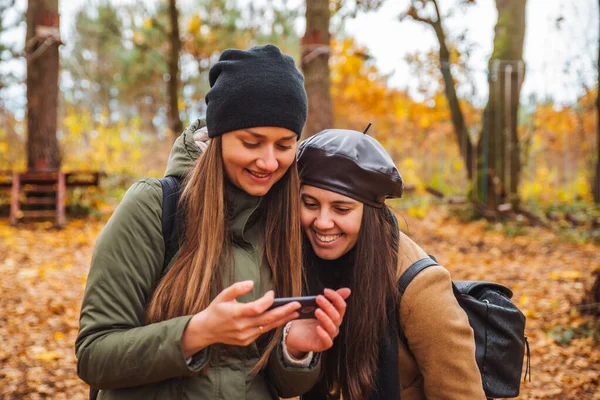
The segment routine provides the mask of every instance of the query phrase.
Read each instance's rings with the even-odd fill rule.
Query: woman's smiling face
[[[277,181],[281,179],[295,159],[297,143],[297,135],[288,129],[277,127],[257,127],[228,132],[222,135],[222,154],[225,171],[231,183],[252,196],[264,196]]]
[[[301,223],[316,255],[321,259],[332,260],[339,258],[352,249],[356,244],[360,230],[364,207],[363,203],[343,195],[337,193],[312,186],[304,185],[301,190]]]

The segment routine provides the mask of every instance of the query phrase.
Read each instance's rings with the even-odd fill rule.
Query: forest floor
[[[572,244],[542,228],[527,228],[522,236],[507,238],[500,229],[486,222],[462,223],[439,209],[433,209],[423,220],[405,216],[405,232],[450,270],[454,279],[492,280],[509,286],[514,292],[513,299],[527,317],[527,334],[531,348],[531,382],[522,383],[520,399],[600,399],[600,327],[598,321],[579,312],[585,291],[593,285],[593,270],[600,268],[600,247],[589,244]],[[94,243],[105,222],[95,220],[73,220],[62,230],[54,230],[49,223],[26,224],[15,228],[9,226],[6,218],[0,221],[0,399],[87,399],[89,387],[77,378],[74,344],[77,333],[79,312]]]

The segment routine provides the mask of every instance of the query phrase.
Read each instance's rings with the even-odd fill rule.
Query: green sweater
[[[77,368],[79,377],[92,386],[101,389],[99,399],[219,399],[227,400],[250,399],[254,400],[271,399],[275,396],[294,397],[307,391],[316,381],[320,372],[320,359],[316,356],[309,368],[288,367],[282,359],[281,344],[274,350],[266,368],[256,375],[248,373],[261,355],[255,342],[247,347],[212,345],[195,354],[190,364],[187,364],[179,341],[192,316],[184,316],[148,325],[144,324],[145,309],[159,280],[163,275],[164,243],[161,230],[162,194],[160,182],[155,179],[144,179],[134,184],[127,192],[97,240],[81,310],[79,335],[76,342]],[[273,284],[270,269],[261,262],[263,254],[260,242],[263,211],[260,206],[260,198],[251,196],[228,184],[225,191],[228,202],[228,227],[233,236],[233,281],[254,280],[255,286],[252,292],[240,298],[240,301],[252,301],[263,295]],[[165,175],[181,175],[194,164],[201,152],[190,137],[199,126],[197,121],[176,140]],[[224,288],[232,283],[227,279],[223,282]],[[200,372],[206,365],[210,365],[206,372]]]

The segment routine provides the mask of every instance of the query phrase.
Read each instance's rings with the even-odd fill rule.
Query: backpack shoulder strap
[[[162,233],[165,246],[165,252],[162,270],[163,274],[171,260],[179,248],[179,241],[177,225],[177,207],[181,192],[179,178],[172,176],[168,176],[159,179],[162,189],[163,196],[162,207]],[[99,394],[99,390],[94,388],[89,388],[89,400],[96,400]]]
[[[413,263],[401,276],[398,282],[398,289],[399,295],[398,300],[399,308],[401,303],[403,295],[409,285],[416,276],[422,271],[427,268],[432,266],[439,265],[433,256],[430,256],[419,260]],[[407,339],[401,327],[401,323],[398,323],[399,328],[400,340],[405,344],[406,348],[410,350]],[[398,316],[399,319],[399,313]]]
[[[179,248],[179,240],[177,219],[177,207],[181,193],[180,182],[178,178],[174,176],[168,176],[163,178],[159,179],[162,187],[163,196],[162,209],[162,232],[165,245],[165,252],[163,264],[163,271],[164,271]]]
[[[423,270],[431,266],[439,265],[435,259],[431,256],[424,258],[419,260],[415,262],[403,273],[398,282],[398,289],[400,298],[400,302],[404,293],[414,278]]]

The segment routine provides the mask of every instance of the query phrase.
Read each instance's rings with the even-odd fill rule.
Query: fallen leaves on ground
[[[557,327],[568,327],[575,328],[587,322],[594,322],[594,318],[581,316],[578,311],[585,294],[593,285],[594,271],[600,268],[600,247],[590,244],[572,244],[541,228],[530,228],[526,230],[527,235],[510,238],[505,237],[500,226],[496,229],[486,221],[479,221],[466,224],[449,217],[439,208],[423,220],[407,219],[404,230],[430,254],[435,255],[440,263],[448,268],[454,280],[486,280],[501,283],[512,289],[514,302],[527,317],[526,332],[531,349],[531,382],[522,383],[519,399],[600,399],[600,343],[592,337],[575,338],[566,346],[558,344],[547,332]]]
[[[557,327],[577,327],[592,319],[580,315],[577,310],[586,289],[592,286],[593,270],[600,268],[600,252],[597,246],[566,243],[548,231],[537,229],[528,230],[528,235],[508,238],[482,221],[466,224],[445,216],[444,211],[432,210],[424,220],[417,220],[406,216],[404,230],[429,253],[435,255],[451,272],[454,279],[492,280],[509,286],[514,292],[513,299],[528,318],[526,331],[531,347],[532,382],[522,383],[520,399],[600,399],[600,344],[592,337],[575,337],[566,345],[560,345],[548,332]],[[0,306],[0,399],[86,399],[89,388],[77,378],[74,342],[77,334],[79,311],[94,242],[104,223],[95,221],[72,220],[63,230],[56,230],[46,223],[10,227],[6,220],[0,220],[0,289],[2,294]]]
[[[55,230],[49,222],[13,228],[3,219],[0,224],[0,290],[2,294],[0,308],[0,399],[32,399],[45,398],[74,400],[87,398],[86,386],[76,377],[76,361],[74,351],[74,344],[77,332],[80,305],[94,242],[102,226],[100,222],[73,221],[64,230]]]

